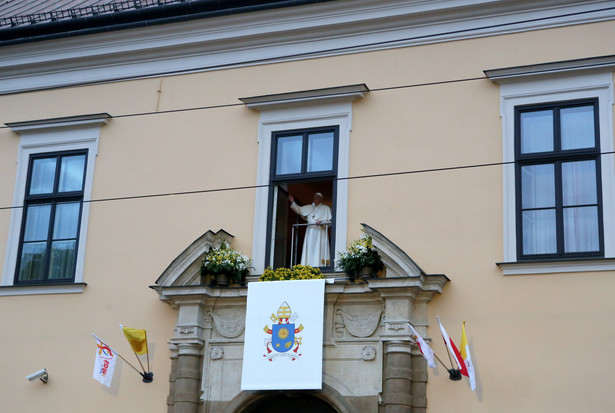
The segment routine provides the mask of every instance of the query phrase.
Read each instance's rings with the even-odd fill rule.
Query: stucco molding
[[[350,2],[332,2],[214,18],[176,23],[130,30],[130,36],[125,30],[3,47],[3,58],[0,62],[0,94],[82,84],[229,68],[402,47],[604,21],[615,17],[612,0],[532,0],[523,2],[504,0],[477,0],[462,2],[455,0],[430,1],[414,0],[357,0]]]
[[[615,66],[615,54],[608,56],[603,56],[563,61],[527,65],[496,69],[484,70],[485,75],[491,80],[497,83],[515,82],[529,77],[563,73],[567,75],[577,74],[581,72],[594,71],[598,70],[605,71],[612,71]]]

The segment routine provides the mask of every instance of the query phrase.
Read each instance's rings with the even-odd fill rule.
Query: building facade
[[[6,411],[150,411],[175,413],[291,411],[372,413],[468,411],[485,412],[613,410],[615,402],[609,391],[615,308],[610,294],[615,286],[615,169],[613,132],[615,1],[416,1],[164,1],[64,2],[59,8],[24,0],[0,4],[0,251],[3,354],[0,358],[2,405]],[[217,288],[199,274],[202,256],[225,241],[254,260],[247,282],[256,282],[267,266],[288,267],[299,261],[304,230],[288,201],[309,205],[318,191],[333,214],[327,227],[328,257],[319,264],[326,278],[322,391],[242,391],[240,387],[247,285]],[[110,389],[91,379],[95,348],[92,331],[130,360],[118,323],[147,330],[153,383],[146,383],[126,364],[120,361]],[[363,232],[370,235],[386,266],[375,278],[353,281],[335,267],[334,257]],[[478,387],[472,392],[467,380],[451,381],[436,315],[457,343],[465,319]],[[443,362],[429,370],[410,334],[408,322],[417,327]],[[49,382],[30,382],[23,377],[45,367]]]

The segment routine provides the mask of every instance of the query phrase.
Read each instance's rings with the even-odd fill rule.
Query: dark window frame
[[[26,181],[23,210],[14,280],[14,285],[43,285],[72,283],[75,279],[75,272],[79,248],[81,224],[83,211],[83,202],[86,182],[88,159],[88,150],[70,150],[54,152],[38,153],[30,155],[28,162],[28,171]],[[25,232],[28,216],[28,207],[34,205],[51,205],[49,224],[46,241],[46,255],[43,273],[45,278],[41,280],[20,280],[21,263]],[[49,279],[51,248],[53,241],[59,241],[63,239],[54,239],[53,236],[55,212],[58,204],[79,202],[79,213],[77,219],[74,258],[72,265],[72,277]],[[77,155],[85,155],[83,173],[80,190],[74,191],[58,192],[58,187],[60,182],[61,164],[63,158]],[[34,161],[38,159],[49,159],[56,158],[56,165],[52,192],[44,194],[30,194]]]
[[[585,258],[598,258],[604,256],[604,233],[602,191],[600,146],[599,113],[599,102],[597,98],[584,99],[519,106],[515,107],[514,127],[515,131],[515,192],[517,245],[517,256],[519,261],[559,260]],[[598,251],[576,252],[565,252],[564,225],[563,215],[566,208],[563,204],[562,162],[590,160],[595,161],[596,183],[596,204],[587,204],[587,206],[597,206],[599,247]],[[523,226],[522,215],[524,210],[555,209],[556,219],[556,253],[525,254],[523,247]],[[555,208],[522,208],[522,167],[530,165],[544,165],[549,164],[554,164],[555,192]],[[594,146],[590,148],[572,149],[565,150],[561,148],[561,122],[560,113],[562,109],[582,106],[593,106],[594,124]],[[521,114],[530,112],[551,110],[553,114],[553,151],[521,153]],[[568,207],[580,207],[585,206],[580,204]]]
[[[332,217],[330,248],[330,265],[318,268],[328,269],[334,269],[334,250],[336,235],[336,210],[337,188],[337,180],[339,149],[339,125],[331,125],[322,127],[306,128],[276,131],[272,132],[271,158],[268,201],[267,234],[267,243],[265,251],[265,267],[271,265],[271,253],[272,245],[271,241],[273,221],[274,186],[286,183],[291,184],[316,182],[321,181],[331,181],[332,189],[331,209]],[[333,132],[332,170],[312,172],[307,172],[308,138],[310,134],[322,133],[323,132]],[[276,174],[278,147],[278,143],[280,138],[299,135],[303,134],[301,172],[290,174]]]

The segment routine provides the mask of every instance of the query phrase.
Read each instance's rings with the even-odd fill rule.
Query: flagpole
[[[451,355],[446,340],[442,334],[442,337],[445,345],[446,351],[448,355],[450,363],[451,363],[451,368],[446,370],[449,372],[449,379],[453,381],[457,381],[461,380],[462,376],[461,375],[460,369],[453,369],[454,365],[452,361]],[[440,317],[437,317],[440,324],[441,327],[441,324],[439,318]],[[446,366],[442,365],[446,368]]]
[[[450,370],[441,360],[435,353],[434,351],[434,355],[435,357],[446,370],[448,371]]]
[[[448,349],[448,344],[444,338],[443,336],[443,342],[444,342],[447,354],[448,354],[449,360],[451,364],[451,369],[452,369],[454,365],[452,361],[451,354],[450,356],[450,351]]]
[[[143,365],[136,352],[133,351],[133,352],[139,363],[143,371],[143,373],[146,373],[146,371]]]
[[[153,380],[153,372],[150,371],[149,352],[149,347],[147,341],[147,335],[146,330],[144,330],[145,340],[147,350],[146,355],[148,368],[147,373],[144,368],[144,372],[141,374],[144,383],[151,383]],[[136,353],[135,354],[139,360],[140,364],[141,362]],[[143,365],[140,366],[143,367]]]
[[[146,329],[145,331],[145,338],[146,346],[148,350],[146,353],[148,369],[146,370],[150,371],[149,351],[149,348],[148,343]]]

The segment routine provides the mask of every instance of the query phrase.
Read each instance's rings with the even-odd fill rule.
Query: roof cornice
[[[401,47],[609,20],[615,19],[615,0],[530,0],[521,2],[510,0],[444,0],[436,1],[414,0],[338,0],[315,5],[285,8],[142,28],[132,29],[129,35],[124,31],[0,47],[0,94],[157,76],[288,61]]]

